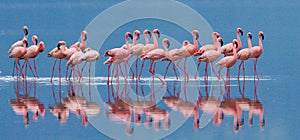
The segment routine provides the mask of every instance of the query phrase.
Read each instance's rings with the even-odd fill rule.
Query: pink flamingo
[[[118,75],[118,71],[119,65],[122,61],[123,62],[125,63],[125,69],[127,64],[130,68],[130,69],[132,73],[132,80],[134,77],[134,73],[130,66],[129,66],[128,62],[129,59],[131,55],[130,54],[130,50],[129,52],[130,46],[130,44],[128,42],[128,38],[129,36],[132,40],[133,36],[129,33],[131,32],[126,32],[125,35],[125,42],[127,43],[120,48],[116,48],[109,50],[105,52],[104,56],[108,56],[113,57],[114,61],[116,61],[116,63],[114,63],[116,67],[116,73],[115,77],[116,76]],[[121,71],[122,73],[122,70]]]
[[[32,40],[34,41],[34,45],[33,45],[28,48],[27,47],[27,52],[24,56],[25,61],[24,65],[26,62],[29,66],[31,70],[31,67],[29,63],[28,59],[32,58],[34,62],[34,66],[35,74],[37,75],[35,75],[38,79],[38,73],[36,67],[36,58],[39,54],[39,53],[44,51],[45,48],[44,43],[42,40],[39,44],[37,44],[38,40],[38,38],[35,34],[33,37],[32,35]]]
[[[58,68],[59,72],[59,77],[62,77],[60,76],[61,72],[61,59],[65,58],[66,57],[65,50],[67,49],[66,46],[66,42],[64,41],[59,41],[57,45],[57,47],[56,47],[50,51],[47,55],[48,59],[50,57],[54,57],[55,59],[52,69],[52,73],[50,81],[52,84],[52,79],[54,75],[54,71],[57,59],[59,59],[60,63]]]
[[[233,55],[231,56],[227,56],[223,58],[215,64],[218,66],[220,66],[220,68],[218,72],[219,76],[218,77],[219,80],[221,75],[220,73],[222,69],[222,68],[227,67],[227,71],[226,78],[228,78],[229,81],[230,79],[229,80],[230,76],[230,67],[231,67],[236,63],[238,55],[237,57],[237,54],[236,49],[238,46],[238,41],[235,39],[231,42],[235,45],[231,45],[233,46]]]
[[[87,48],[83,51],[84,55],[84,57],[83,55],[85,63],[81,70],[82,73],[88,61],[90,63],[89,66],[89,80],[90,78],[90,71],[91,63],[99,59],[100,58],[100,54],[96,51],[91,49],[92,48]]]
[[[23,41],[26,39],[27,42],[28,34],[28,27],[27,26],[23,26],[23,35],[24,35],[22,40],[19,40],[12,44],[9,50],[8,51],[9,55],[11,53],[14,48],[19,47],[23,47]],[[15,65],[16,65],[14,60],[14,64],[12,76],[14,77]],[[18,65],[20,66],[19,63]]]
[[[66,65],[68,68],[68,66],[72,66],[71,74],[72,76],[72,73],[76,72],[74,71],[76,70],[79,77],[79,83],[80,81],[80,80],[82,77],[81,73],[78,69],[77,67],[75,70],[75,64],[76,65],[78,65],[85,60],[84,53],[82,51],[78,51],[76,52],[71,56]],[[74,81],[74,74],[73,75],[73,79]]]
[[[214,73],[215,73],[216,77],[217,75],[215,71],[212,63],[217,59],[218,59],[221,54],[221,49],[220,45],[216,46],[219,48],[217,50],[211,49],[213,50],[207,50],[203,53],[200,56],[197,60],[199,63],[203,61],[204,62],[206,62],[205,73],[205,77],[207,81],[208,78],[208,72],[207,67],[208,69],[208,63],[211,63],[211,68]],[[222,47],[223,43],[221,36],[220,38],[219,36],[218,41],[218,42],[222,43],[221,44]]]
[[[233,54],[232,43],[227,43],[229,44],[225,44],[221,49],[222,53],[226,55],[227,57],[227,55],[231,55]],[[237,53],[238,52],[240,51],[242,47],[242,43],[241,42],[240,36],[243,36],[243,32],[241,28],[240,27],[236,29],[237,40],[238,42],[238,47],[236,49]]]
[[[19,69],[18,63],[19,65],[19,60],[27,53],[27,49],[28,43],[26,38],[24,38],[23,41],[23,47],[16,47],[13,49],[12,50],[9,55],[9,58],[15,58],[15,62],[14,63],[17,71],[19,71],[22,76],[22,78],[25,78],[25,76],[22,71],[20,67]]]
[[[247,35],[248,41],[248,48],[245,48],[239,51],[238,54],[238,59],[242,61],[241,62],[238,69],[238,80],[239,78],[240,74],[240,70],[241,66],[243,69],[243,74],[245,79],[245,74],[244,61],[249,59],[250,57],[250,47],[252,47],[251,41],[252,37],[251,33],[249,31]]]
[[[174,62],[180,59],[181,59],[181,57],[177,55],[175,55],[176,53],[179,49],[175,48],[177,49],[173,49],[167,52],[166,56],[163,59],[162,57],[162,61],[169,61],[169,63],[166,68],[164,76],[164,80],[166,77],[166,75],[168,70],[171,63],[173,64],[173,70],[175,74],[177,80],[178,78],[178,76],[176,71],[176,67]],[[183,40],[182,46],[185,46],[191,43],[187,40],[185,40],[184,42]]]
[[[249,50],[250,50],[250,58],[254,58],[254,80],[256,75],[259,81],[259,78],[256,67],[257,63],[257,59],[259,58],[262,53],[263,49],[262,40],[264,40],[264,35],[262,31],[261,30],[258,34],[258,38],[259,46],[254,46],[253,48],[251,44],[251,46]]]
[[[195,54],[194,52],[194,56],[198,56],[203,54],[205,51],[212,50],[217,50],[219,46],[219,43],[217,39],[221,36],[218,34],[220,33],[214,32],[212,33],[212,37],[214,44],[207,44],[198,49],[198,50]],[[197,77],[199,68],[201,63],[200,64],[201,60],[198,64],[194,78],[196,79]],[[206,68],[207,70],[207,65]]]
[[[153,40],[153,44],[147,43],[148,38],[145,43],[146,43],[142,50],[142,54],[140,55],[140,59],[141,58],[149,52],[153,50],[158,48],[158,42],[156,36],[157,33],[159,39],[160,37],[160,31],[158,29],[154,29],[152,32]],[[141,69],[140,70],[138,80],[140,79],[144,65],[145,60],[143,60]],[[151,36],[150,37],[151,39]]]
[[[65,49],[67,50],[64,50],[64,52],[66,55],[64,59],[69,60],[72,55],[76,52],[77,52],[81,51],[80,46],[81,43],[79,42],[74,43],[73,45],[69,46],[70,47]],[[66,73],[65,78],[67,81],[68,70],[68,66],[66,66]]]
[[[82,31],[81,36],[81,42],[79,48],[80,46],[81,51],[85,50],[86,46],[87,34],[88,34],[87,31],[83,30],[85,31]]]
[[[150,31],[146,29],[146,31],[145,29],[143,33],[145,40],[145,45],[141,43],[136,44],[134,43],[132,44],[134,44],[130,49],[131,54],[136,56],[136,78],[137,80],[139,76],[138,75],[138,58],[142,53],[142,51],[146,44],[150,43],[149,42],[148,37],[147,39],[147,35],[148,33],[151,37],[151,33]],[[134,41],[138,40],[140,34],[139,31],[137,30],[135,30],[139,32],[136,32],[135,31],[134,36],[135,36],[133,40],[133,42],[136,42]]]
[[[143,56],[142,57],[143,60],[149,59],[151,60],[149,72],[151,73],[153,78],[154,78],[156,65],[156,61],[166,56],[167,51],[168,53],[168,49],[170,45],[170,44],[167,38],[164,38],[162,42],[163,48],[165,49],[155,49],[149,52]],[[161,78],[157,76],[158,79],[163,83],[164,83],[162,79]],[[151,67],[154,65],[154,68]],[[167,46],[164,45],[167,44]]]
[[[193,30],[192,32],[192,36],[194,43],[195,44],[188,44],[183,46],[179,49],[177,51],[175,54],[175,55],[179,55],[180,57],[185,59],[184,62],[184,69],[182,69],[179,65],[179,63],[181,62],[181,58],[177,63],[178,68],[182,70],[184,72],[185,76],[185,80],[188,80],[189,78],[189,77],[186,71],[186,61],[187,57],[189,57],[193,55],[197,50],[198,48],[198,44],[199,34],[198,30]]]
[[[8,49],[8,53],[11,53],[12,50],[17,47],[23,47],[23,41],[26,39],[27,42],[28,34],[28,27],[27,26],[23,26],[23,33],[24,35],[22,40],[19,40],[12,44],[9,50]]]

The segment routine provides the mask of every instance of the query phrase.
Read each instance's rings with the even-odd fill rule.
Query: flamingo
[[[220,75],[221,77],[220,73],[222,69],[222,68],[227,67],[227,71],[226,78],[228,78],[228,81],[230,77],[229,73],[230,75],[230,67],[231,67],[236,63],[238,55],[237,57],[237,54],[236,49],[238,46],[238,42],[235,38],[232,42],[233,43],[232,47],[233,45],[233,55],[231,56],[227,56],[223,58],[215,64],[218,66],[220,66],[220,68],[218,72],[219,74],[218,79],[220,79]]]
[[[207,44],[198,49],[196,53],[194,53],[194,56],[198,56],[202,54],[206,51],[211,50],[217,50],[219,46],[219,43],[217,39],[221,36],[220,35],[218,32],[213,32],[212,35],[212,37],[214,44]],[[194,78],[196,79],[197,75],[198,75],[198,71],[201,63],[199,61]]]
[[[17,47],[23,47],[23,41],[26,39],[27,42],[28,34],[28,27],[27,26],[23,26],[23,33],[24,35],[22,40],[17,41],[11,45],[10,50],[9,48],[8,53],[11,53],[12,50]]]
[[[20,67],[19,69],[18,63],[19,65],[19,60],[27,53],[27,49],[28,43],[26,38],[24,38],[22,42],[23,42],[23,47],[16,47],[13,49],[12,50],[9,55],[9,58],[15,58],[15,62],[14,62],[16,70],[19,71],[22,76],[22,78],[25,78],[25,76],[22,71]]]
[[[90,71],[91,63],[99,59],[100,58],[100,54],[96,51],[91,49],[92,48],[87,48],[83,51],[84,55],[84,61],[85,61],[84,65],[81,70],[82,73],[88,61],[90,63],[89,66],[89,80],[90,78]]]
[[[85,50],[86,46],[87,34],[88,34],[87,31],[83,30],[85,31],[82,31],[81,36],[81,42],[79,47],[81,50],[81,51]]]
[[[179,49],[177,51],[175,54],[175,55],[179,55],[180,57],[185,59],[184,62],[184,69],[182,69],[179,65],[179,63],[181,62],[181,58],[177,63],[178,68],[182,70],[183,72],[184,70],[185,78],[186,80],[190,78],[189,77],[186,71],[186,61],[187,57],[189,57],[193,55],[197,50],[198,48],[198,44],[199,34],[198,30],[193,30],[192,32],[192,36],[194,43],[195,44],[188,44],[184,46],[183,46]]]
[[[59,41],[57,45],[57,47],[56,47],[50,51],[47,55],[48,59],[50,57],[54,57],[55,59],[52,69],[52,73],[50,81],[52,84],[52,79],[54,75],[54,71],[57,59],[59,59],[60,63],[58,68],[59,72],[59,76],[60,78],[61,68],[61,59],[62,59],[66,57],[65,50],[67,49],[66,46],[66,42],[64,41]]]
[[[216,46],[219,48],[217,50],[211,49],[213,50],[207,50],[203,53],[200,56],[197,60],[198,62],[199,63],[203,61],[204,62],[206,62],[205,73],[206,77],[206,81],[208,77],[208,72],[207,67],[208,69],[208,63],[211,63],[211,68],[213,72],[217,75],[215,71],[212,63],[217,59],[218,59],[221,54],[221,49],[220,45]],[[219,36],[218,41],[218,42],[222,43],[221,44],[222,47],[223,43],[221,36],[220,38]]]
[[[23,47],[23,41],[26,40],[27,42],[28,34],[28,27],[27,26],[23,26],[23,35],[24,35],[22,40],[19,40],[12,44],[9,50],[8,51],[9,55],[11,53],[14,48],[19,47]],[[15,66],[16,65],[14,61],[14,64],[12,76],[14,76]]]
[[[27,52],[24,56],[23,58],[25,59],[25,63],[23,65],[26,63],[29,65],[30,69],[32,69],[29,63],[28,59],[32,58],[34,62],[34,65],[35,75],[38,79],[38,73],[36,67],[36,58],[39,54],[39,53],[44,51],[45,47],[44,42],[42,41],[38,44],[37,45],[38,41],[38,37],[35,35],[33,36],[32,37],[33,42],[34,40],[34,45],[31,45],[28,49],[27,47]]]
[[[240,74],[240,70],[241,66],[243,69],[243,74],[245,79],[245,74],[244,61],[249,59],[250,57],[250,47],[252,47],[251,41],[252,37],[251,33],[249,32],[247,33],[248,43],[248,48],[245,48],[239,51],[238,54],[238,59],[242,61],[241,62],[238,69],[238,80],[239,78]]]
[[[144,45],[144,44],[140,43],[137,44],[133,43],[134,44],[130,49],[131,54],[136,56],[136,78],[137,80],[139,76],[138,75],[138,58],[142,53],[143,48],[148,44],[149,44],[149,39],[148,41],[147,35],[148,33],[151,37],[151,33],[150,31],[146,29],[146,31],[145,29],[143,33],[145,40],[145,44],[145,45]],[[134,33],[134,37],[135,36],[133,40],[133,42],[136,42],[134,41],[138,40],[140,33],[137,29]]]
[[[162,61],[169,61],[169,63],[166,68],[164,76],[164,80],[166,77],[166,75],[169,67],[172,62],[173,65],[173,70],[176,76],[176,79],[178,79],[178,76],[176,71],[176,67],[174,62],[180,59],[181,59],[181,57],[177,55],[175,55],[176,53],[179,49],[175,48],[177,49],[173,49],[167,52],[166,56],[163,58],[162,57]],[[189,44],[191,43],[187,40],[185,40],[184,42],[183,40],[182,46],[184,46]]]
[[[152,32],[153,40],[153,44],[147,43],[148,38],[145,43],[146,43],[142,50],[142,54],[140,55],[140,59],[141,58],[149,52],[153,50],[158,48],[158,42],[156,36],[157,33],[159,39],[160,37],[160,31],[158,29],[154,29]],[[141,74],[143,69],[145,60],[143,60],[141,69],[140,70],[138,79],[140,79]]]
[[[66,56],[63,58],[66,59],[68,61],[72,55],[76,52],[80,52],[79,51],[81,52],[80,45],[82,43],[79,42],[77,42],[75,43],[64,50],[64,52]],[[65,78],[67,81],[68,70],[68,66],[66,66],[66,73]]]
[[[225,44],[221,49],[222,53],[227,56],[227,55],[231,55],[233,54],[232,43],[227,43],[229,44]],[[238,43],[238,47],[236,49],[237,53],[238,52],[241,50],[242,46],[242,45],[241,41],[240,36],[243,36],[243,32],[241,28],[239,26],[236,30],[237,39]]]
[[[259,81],[259,78],[256,67],[258,58],[259,58],[262,53],[263,49],[262,40],[264,40],[264,35],[262,31],[261,30],[258,34],[258,38],[259,46],[256,46],[252,47],[252,44],[250,48],[249,46],[250,50],[250,58],[254,58],[254,80],[256,75]]]
[[[170,45],[170,44],[167,38],[164,38],[162,42],[163,48],[165,49],[155,49],[149,52],[143,56],[142,55],[142,60],[150,59],[151,60],[149,72],[151,73],[153,78],[154,78],[156,65],[156,60],[160,59],[166,56],[167,51],[168,53],[168,49]],[[164,83],[162,79],[159,77],[158,77],[161,82]],[[154,68],[151,67],[154,65]],[[164,45],[167,44],[167,46]]]
[[[71,74],[72,76],[72,73],[76,72],[74,71],[76,70],[79,77],[79,83],[81,78],[82,78],[81,72],[76,68],[75,70],[75,64],[76,65],[78,65],[85,60],[84,53],[82,51],[78,51],[76,52],[71,56],[66,65],[68,68],[68,66],[72,66]],[[73,79],[74,81],[74,76]]]
[[[105,52],[104,56],[108,56],[113,57],[114,61],[116,61],[116,63],[114,63],[116,67],[116,75],[118,75],[118,71],[119,65],[122,61],[123,62],[125,63],[125,69],[127,64],[129,66],[132,73],[132,78],[134,78],[134,74],[132,69],[131,68],[128,63],[128,61],[131,55],[130,54],[130,50],[129,52],[130,46],[130,44],[128,42],[128,38],[129,36],[132,40],[133,37],[130,32],[126,32],[124,36],[125,36],[125,40],[126,44],[125,44],[120,48],[116,48],[109,50]],[[121,73],[123,73],[122,71],[121,69]]]

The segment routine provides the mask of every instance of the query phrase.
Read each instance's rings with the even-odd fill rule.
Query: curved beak
[[[222,39],[221,40],[221,45],[222,47],[224,43]]]
[[[88,40],[87,39],[87,34],[85,34],[84,37],[84,41]]]
[[[158,38],[160,38],[160,32],[158,31],[157,30]]]
[[[242,29],[239,29],[239,31],[243,37],[243,33]]]
[[[261,34],[262,40],[264,40],[264,34]]]
[[[167,40],[166,39],[167,47],[168,49],[170,45],[170,42]]]
[[[199,34],[200,33],[196,32],[196,40],[200,39],[199,38]]]
[[[234,43],[236,44],[236,48],[238,48],[238,42],[235,41]]]
[[[250,38],[251,40],[252,38],[252,34],[248,34]]]
[[[24,35],[27,36],[28,34],[28,28],[29,27],[25,26],[23,28]]]
[[[131,39],[132,41],[133,39],[133,38],[132,34],[128,34],[128,35]]]
[[[140,38],[140,34],[137,34],[137,40],[141,39]]]

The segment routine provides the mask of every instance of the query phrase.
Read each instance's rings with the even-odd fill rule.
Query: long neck
[[[248,37],[248,48],[251,49],[252,48],[252,44],[251,39],[252,38]]]
[[[80,49],[83,50],[86,48],[86,40],[84,36],[81,37],[82,42],[80,44]]]
[[[154,33],[152,33],[154,45],[154,48],[158,48],[158,42],[156,36],[156,34]]]
[[[128,36],[126,34],[125,37],[126,46],[129,47],[128,38]]]
[[[165,44],[164,42],[163,45],[162,43],[165,53],[165,55],[168,55],[168,49],[166,45]]]
[[[237,35],[238,46],[237,50],[240,50],[242,47],[242,43],[240,37],[240,33],[238,32],[236,33]]]
[[[218,40],[217,42],[217,37],[213,35],[214,36],[212,36],[215,48],[218,49],[218,46],[220,46]]]
[[[234,48],[233,49],[233,53],[235,57],[238,57],[236,48]],[[234,43],[233,46],[234,47]]]
[[[137,35],[135,35],[133,39],[133,44],[131,45],[136,45],[137,43]]]
[[[263,48],[262,41],[259,35],[258,37],[259,47],[262,48]]]
[[[149,44],[149,40],[146,33],[145,35],[144,33],[145,45],[148,44]]]
[[[193,36],[194,46],[197,50],[198,46],[198,42],[193,32]]]

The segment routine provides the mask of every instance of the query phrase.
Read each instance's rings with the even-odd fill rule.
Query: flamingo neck
[[[238,46],[237,50],[240,50],[242,47],[242,43],[240,38],[240,34],[241,33],[237,32],[237,36]]]
[[[215,48],[218,49],[219,45],[220,46],[217,40],[217,37],[216,36],[212,36]]]
[[[196,51],[198,47],[198,42],[196,38],[194,36],[194,47]]]
[[[259,47],[262,48],[263,48],[262,41],[259,35],[258,37]]]
[[[144,33],[145,45],[148,44],[149,44],[149,40],[146,33],[145,35]]]
[[[156,34],[152,33],[154,45],[153,46],[155,49],[158,48],[158,42],[156,36]]]
[[[126,34],[125,37],[126,46],[129,47],[128,36]]]
[[[135,35],[133,39],[133,44],[131,45],[136,45],[137,43],[137,36]]]
[[[248,48],[251,49],[252,47],[252,43],[250,37],[248,37]]]
[[[165,50],[165,55],[168,55],[168,50],[167,45],[166,47],[163,43],[164,52]]]
[[[86,47],[86,39],[85,41],[84,37],[82,37],[82,42],[80,44],[80,49],[83,51]]]

